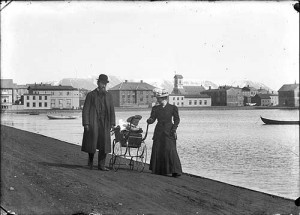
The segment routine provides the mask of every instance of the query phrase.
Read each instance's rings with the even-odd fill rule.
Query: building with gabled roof
[[[279,106],[300,107],[299,106],[299,84],[295,84],[285,84],[278,90],[278,94]]]
[[[251,98],[251,103],[256,103],[256,106],[271,106],[271,97],[267,94],[256,94],[255,96]]]
[[[115,107],[147,107],[151,106],[154,101],[153,96],[154,96],[153,91],[155,87],[141,80],[140,82],[130,82],[126,80],[125,81],[107,90],[113,95],[113,100]]]

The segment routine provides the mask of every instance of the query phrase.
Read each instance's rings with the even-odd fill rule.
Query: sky
[[[160,79],[173,80],[174,74],[181,74],[185,78],[212,82],[219,85],[238,80],[249,80],[263,83],[273,89],[277,90],[284,84],[299,83],[299,14],[292,8],[296,1],[273,2],[242,1],[226,2],[118,2],[97,1],[43,2],[13,2],[1,11],[1,78],[12,78],[14,83],[21,84],[39,82],[56,81],[66,78],[88,78],[102,73],[116,76],[126,79]]]

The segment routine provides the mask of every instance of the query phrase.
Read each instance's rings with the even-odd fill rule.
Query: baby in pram
[[[119,125],[116,127],[115,132],[115,140],[116,142],[120,142],[122,147],[126,147],[127,146],[132,147],[136,147],[135,148],[140,146],[142,140],[142,136],[143,130],[138,125],[138,124],[142,117],[143,116],[137,115],[129,117],[126,121],[126,122],[121,119],[119,121]]]

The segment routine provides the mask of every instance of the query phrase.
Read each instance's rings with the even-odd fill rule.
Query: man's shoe
[[[93,162],[90,162],[89,160],[88,165],[89,169],[92,170],[93,168]]]
[[[98,167],[98,170],[105,171],[109,171],[109,169],[105,167]]]
[[[178,178],[177,177],[181,176],[181,174],[177,173],[172,173],[172,177]]]

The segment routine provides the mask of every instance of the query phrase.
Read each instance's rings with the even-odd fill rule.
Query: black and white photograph
[[[213,215],[217,214],[282,215],[300,215],[299,74],[299,1],[80,1],[11,1],[1,1],[1,215],[89,215],[120,214]]]

